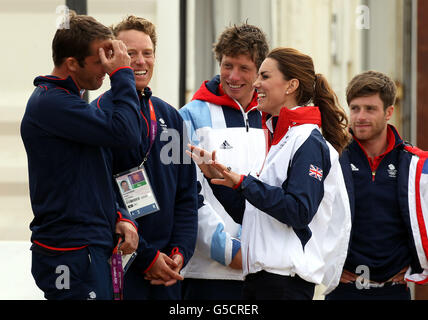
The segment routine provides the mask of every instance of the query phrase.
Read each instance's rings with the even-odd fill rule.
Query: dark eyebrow
[[[348,106],[351,107],[371,107],[373,108],[378,106],[375,105],[368,104],[360,105],[356,104],[352,104]]]

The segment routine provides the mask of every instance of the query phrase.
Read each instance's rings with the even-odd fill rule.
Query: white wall
[[[0,230],[0,240],[28,240],[30,235],[29,226],[32,216],[28,193],[28,186],[27,161],[25,151],[19,133],[19,127],[27,101],[34,88],[33,79],[38,75],[51,73],[53,66],[51,55],[51,42],[56,29],[56,23],[57,17],[56,8],[64,2],[55,0],[43,0],[35,2],[26,0],[0,0],[0,30],[2,30],[2,44],[0,52],[0,61],[2,61],[2,77],[0,77]]]
[[[345,89],[350,77],[361,70],[361,30],[355,27],[355,22],[358,17],[355,11],[360,2],[359,0],[274,0],[277,24],[275,43],[278,46],[293,47],[313,58],[316,72],[324,74],[338,96],[342,106],[346,109]]]
[[[0,107],[14,108],[18,108],[22,111],[26,104],[27,99],[33,90],[32,80],[38,75],[51,72],[53,68],[50,48],[52,39],[56,29],[56,20],[58,16],[56,13],[56,7],[63,4],[63,1],[55,0],[42,0],[35,2],[27,0],[0,0],[0,30],[2,30],[2,48],[0,52],[2,64],[2,76],[0,79]],[[0,111],[0,117],[12,117],[9,112],[5,113]]]

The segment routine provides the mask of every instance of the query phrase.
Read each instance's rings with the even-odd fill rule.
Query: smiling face
[[[259,110],[275,116],[279,115],[281,108],[287,105],[287,101],[291,98],[287,93],[290,87],[291,80],[286,80],[281,72],[278,68],[278,62],[271,58],[267,58],[261,65],[257,79],[254,83],[254,86],[258,93],[258,108]]]
[[[93,42],[90,47],[91,55],[86,57],[83,62],[83,67],[79,65],[79,63],[73,58],[68,58],[75,60],[72,64],[72,76],[75,81],[80,89],[92,90],[96,90],[100,88],[102,84],[106,74],[102,65],[101,60],[99,56],[99,48],[104,48],[106,52],[111,46],[111,40],[99,40]]]
[[[128,53],[131,58],[131,67],[133,67],[137,90],[142,90],[148,86],[153,74],[155,59],[154,47],[150,36],[143,32],[131,29],[133,30],[128,30],[120,31],[117,37],[118,40],[122,40],[127,47]]]
[[[389,106],[384,110],[384,105],[378,93],[374,95],[355,98],[349,102],[350,115],[350,126],[355,137],[362,142],[369,141],[373,141],[380,137],[385,136],[387,128],[387,123],[390,119],[393,113],[394,106]]]
[[[244,109],[249,105],[253,97],[254,89],[252,85],[257,76],[257,69],[256,65],[249,55],[239,55],[234,57],[223,55],[220,65],[220,81],[225,93],[232,98],[238,101]]]

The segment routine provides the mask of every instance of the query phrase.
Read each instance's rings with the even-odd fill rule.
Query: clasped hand
[[[150,281],[151,285],[159,285],[170,286],[174,284],[179,280],[184,280],[183,276],[179,273],[183,265],[183,260],[182,255],[176,254],[170,257],[160,251],[159,255],[154,264],[145,274],[145,279]]]

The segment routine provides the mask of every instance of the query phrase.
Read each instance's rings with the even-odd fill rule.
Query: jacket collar
[[[380,163],[384,157],[394,149],[403,145],[403,141],[400,136],[398,132],[394,126],[387,124],[387,147],[385,151],[380,155],[374,158],[370,158],[359,140],[353,135],[353,140],[354,146],[358,145],[359,149],[363,152],[368,161],[372,171],[376,171]],[[349,131],[353,134],[352,130]]]
[[[266,128],[273,133],[273,138],[270,144],[274,145],[280,142],[283,137],[287,134],[288,130],[292,127],[301,125],[306,124],[317,124],[321,129],[321,114],[318,107],[314,106],[306,106],[302,107],[298,107],[291,109],[285,108],[285,107],[281,109],[275,128],[271,125],[272,117],[270,117],[265,112],[263,115],[263,127]]]
[[[71,76],[69,76],[66,78],[59,78],[55,76],[49,75],[45,76],[39,76],[35,78],[33,82],[35,86],[38,86],[42,84],[51,84],[57,87],[64,89],[70,93],[73,93],[82,96],[84,91],[80,89],[76,82],[75,82]]]

